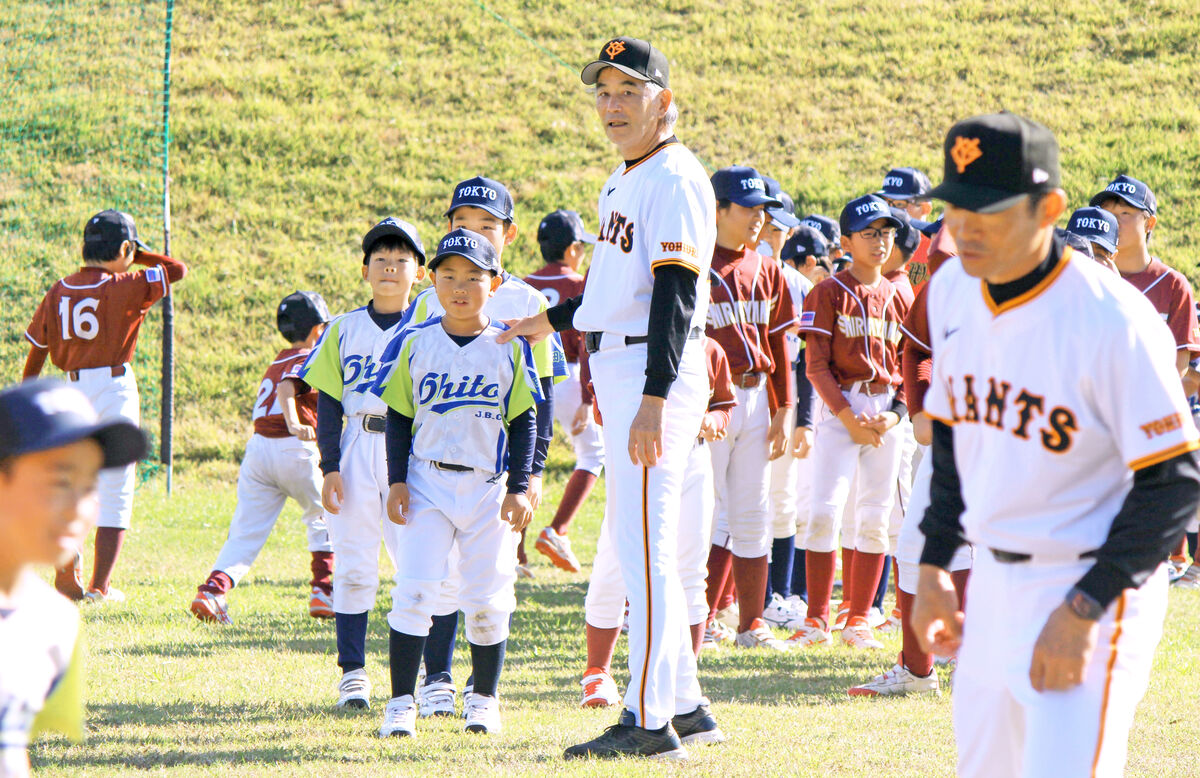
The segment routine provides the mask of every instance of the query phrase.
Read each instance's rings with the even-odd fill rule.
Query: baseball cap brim
[[[771,220],[778,228],[788,230],[793,229],[801,224],[800,220],[783,209],[768,209],[767,213]]]
[[[420,264],[425,264],[425,256],[419,245],[411,234],[398,225],[392,223],[384,222],[372,227],[364,237],[362,243],[364,252],[369,251],[372,246],[383,237],[394,236],[402,238],[418,257]]]
[[[913,194],[904,194],[889,192],[883,189],[881,189],[873,193],[877,196],[885,199],[897,201],[910,201],[922,197],[921,195]]]
[[[1030,193],[1014,193],[1010,191],[957,182],[945,181],[929,193],[930,198],[943,200],[956,207],[974,212],[988,214],[1003,211],[1025,198]]]
[[[1089,206],[1094,207],[1098,207],[1104,202],[1111,199],[1120,199],[1137,209],[1149,212],[1150,210],[1144,203],[1134,199],[1126,194],[1105,190],[1098,193],[1091,198],[1089,202]]]
[[[765,206],[769,209],[782,209],[783,205],[780,200],[773,198],[758,190],[751,190],[744,193],[740,193],[735,197],[728,197],[730,201],[744,207],[750,207]]]
[[[1111,240],[1105,237],[1090,235],[1083,235],[1087,240],[1104,248],[1111,253],[1116,253],[1118,249],[1117,245],[1111,242]]]
[[[127,421],[112,421],[83,426],[72,426],[55,433],[39,437],[36,441],[8,453],[16,456],[59,448],[89,438],[95,439],[102,448],[103,456],[102,468],[106,469],[126,466],[140,460],[148,452],[148,443],[144,434],[137,425]]]
[[[942,223],[942,219],[931,222],[913,218],[910,221],[910,225],[927,237],[931,238],[941,229]]]
[[[464,207],[474,207],[479,208],[488,212],[502,220],[509,221],[512,217],[499,208],[490,205],[479,203],[462,203],[453,206],[444,213],[443,217],[449,219],[455,210]]]
[[[645,82],[653,81],[650,77],[631,68],[611,61],[597,60],[585,66],[581,72],[581,80],[585,85],[592,86],[596,84],[600,72],[604,69],[610,67],[614,68],[638,80]]]
[[[863,215],[848,225],[849,229],[845,232],[855,233],[869,228],[875,221],[884,220],[889,223],[898,230],[903,228],[904,224],[897,218],[889,213],[883,214],[876,212],[872,212]]]
[[[433,272],[440,263],[446,258],[452,256],[459,256],[467,260],[480,269],[491,272],[496,272],[496,268],[477,258],[461,252],[451,250],[440,253],[430,260],[428,267],[429,272]]]

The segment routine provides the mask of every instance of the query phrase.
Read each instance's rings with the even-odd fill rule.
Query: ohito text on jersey
[[[947,378],[952,423],[982,423],[1000,430],[1008,429],[1017,439],[1030,440],[1032,431],[1045,449],[1057,453],[1064,453],[1070,449],[1073,435],[1078,429],[1076,414],[1067,408],[1058,405],[1047,412],[1044,396],[1034,394],[1025,389],[1014,392],[1010,383],[992,378],[987,378],[987,394],[982,403],[977,392],[983,391],[983,382],[972,375]],[[1031,426],[1045,416],[1045,425],[1031,431]]]
[[[472,405],[496,407],[500,392],[499,383],[485,383],[487,377],[481,374],[452,378],[447,374],[430,374],[423,376],[418,388],[418,401],[421,406],[428,405],[436,400],[440,401],[430,407],[434,413],[444,413],[455,408]]]

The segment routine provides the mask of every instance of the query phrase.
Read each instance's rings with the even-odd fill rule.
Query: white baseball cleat
[[[555,566],[572,573],[580,573],[581,566],[572,549],[570,540],[568,536],[560,534],[551,527],[547,526],[541,531],[535,543],[535,549],[550,559]]]
[[[717,621],[714,617],[707,622],[705,633],[702,645],[707,647],[714,648],[720,645],[736,638],[736,632],[721,622]]]
[[[309,617],[327,619],[334,618],[334,613],[331,594],[326,594],[320,587],[313,586],[311,590],[309,604]]]
[[[872,606],[869,610],[867,616],[868,624],[872,629],[876,629],[886,624],[888,619],[884,616],[879,608]]]
[[[415,735],[415,725],[417,710],[412,694],[389,699],[384,711],[383,722],[379,731],[380,737],[407,737]]]
[[[779,651],[787,651],[791,648],[783,641],[774,637],[766,623],[760,618],[755,618],[749,630],[737,634],[735,645],[742,648],[767,648]]]
[[[841,639],[844,644],[860,649],[882,649],[884,645],[875,638],[873,631],[865,617],[856,616],[849,619],[841,632]]]
[[[95,588],[89,587],[84,596],[84,601],[92,604],[119,603],[127,601],[124,593],[120,590],[110,586],[105,592]]]
[[[1172,583],[1183,576],[1188,568],[1186,558],[1171,557],[1167,562],[1168,570],[1168,580]]]
[[[798,595],[794,594],[785,599],[785,601],[790,609],[802,618],[807,618],[808,608],[807,602]]]
[[[926,678],[915,675],[901,664],[896,664],[893,668],[865,683],[848,689],[849,696],[881,696],[928,692],[941,696],[937,672],[931,672]]]
[[[609,673],[598,667],[590,667],[580,683],[583,688],[581,706],[587,708],[596,708],[613,706],[620,702],[619,690]]]
[[[526,565],[518,563],[516,566],[516,573],[518,578],[531,579],[536,576],[530,567]]]
[[[846,601],[839,604],[831,631],[841,631],[845,626],[849,611],[849,605]]]
[[[784,599],[777,593],[773,593],[769,602],[762,615],[763,620],[775,627],[794,630],[801,626],[807,614],[807,608],[802,612],[797,612],[788,601]]]
[[[899,608],[893,608],[891,614],[884,623],[877,627],[877,630],[882,633],[890,633],[899,630],[902,626],[902,615]]]
[[[740,611],[737,603],[735,602],[727,608],[718,611],[716,614],[716,620],[735,630],[739,627]]]
[[[796,631],[786,642],[790,645],[796,645],[802,647],[807,647],[821,645],[828,645],[833,639],[824,620],[817,617],[808,617],[801,628]]]
[[[1172,582],[1175,587],[1186,589],[1200,589],[1200,564],[1191,564],[1179,578]]]
[[[337,709],[369,710],[371,685],[365,669],[361,668],[344,673],[338,685],[339,698],[335,706]]]
[[[418,689],[419,713],[421,719],[433,716],[454,716],[456,705],[456,689],[447,673],[438,673],[428,677]]]
[[[465,706],[465,718],[464,731],[482,734],[499,734],[502,730],[498,698],[486,695],[473,693]]]
[[[229,625],[233,623],[228,611],[225,595],[211,593],[207,591],[198,591],[190,606],[191,613],[200,621]]]

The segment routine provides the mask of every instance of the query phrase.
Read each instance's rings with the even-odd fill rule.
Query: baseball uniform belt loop
[[[604,348],[603,344],[605,333],[601,331],[583,333],[585,350],[590,354],[596,353]],[[623,345],[627,346],[641,344],[645,344],[649,342],[648,336],[624,336]],[[688,332],[687,340],[698,340],[704,332],[698,327],[694,327]],[[620,336],[610,334],[610,343],[612,338],[620,338]]]
[[[743,389],[748,389],[757,387],[764,382],[765,374],[761,372],[749,371],[733,376],[732,380],[735,385]]]
[[[474,470],[472,467],[437,461],[431,461],[432,466],[439,470],[455,472],[470,472]]]
[[[373,433],[383,433],[386,428],[386,417],[382,415],[375,415],[367,414],[362,416],[362,426],[365,431]]]
[[[121,365],[113,366],[106,368],[86,368],[82,371],[95,370],[101,370],[105,369],[109,370],[112,377],[119,377],[124,375],[127,371],[126,365]],[[69,380],[76,382],[80,380],[80,376],[81,370],[72,370],[66,372]]]
[[[995,560],[1002,564],[1014,564],[1028,562],[1034,560],[1034,555],[1026,553],[1011,552],[988,547],[989,550]],[[1097,549],[1079,554],[1077,559],[1088,559],[1097,557]]]

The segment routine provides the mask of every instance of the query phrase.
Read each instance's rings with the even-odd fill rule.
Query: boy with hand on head
[[[64,382],[49,379],[26,382],[0,391],[0,723],[0,776],[29,776],[27,744],[39,731],[56,730],[78,741],[83,736],[82,676],[78,639],[79,613],[33,572],[34,565],[60,565],[71,558],[96,520],[98,476],[102,469],[121,468],[145,456],[148,441],[135,424],[123,419],[99,421],[86,396]]]
[[[773,637],[763,617],[772,531],[768,506],[769,462],[788,453],[787,421],[794,390],[784,339],[787,330],[796,326],[798,316],[778,262],[758,254],[752,249],[763,225],[766,207],[781,207],[780,201],[768,197],[762,177],[752,168],[736,166],[717,171],[710,179],[717,199],[716,242],[709,275],[711,296],[707,321],[707,335],[721,345],[729,361],[737,400],[724,439],[713,442],[711,454],[716,494],[715,524],[727,524],[731,538],[732,571],[739,598],[738,646],[787,650],[782,641]]]
[[[881,648],[866,620],[889,546],[888,526],[901,457],[901,440],[895,429],[905,414],[899,357],[900,327],[908,308],[882,272],[900,224],[883,200],[870,194],[850,201],[841,212],[842,245],[855,257],[852,265],[816,286],[807,298],[800,330],[806,334],[806,372],[822,402],[815,429],[812,509],[806,547],[809,606],[805,624],[790,641],[805,646],[829,643],[829,602],[833,585],[838,526],[852,485],[857,477],[855,516],[857,527],[850,575],[844,575],[844,598],[851,605],[841,641],[858,648]]]
[[[254,429],[239,470],[237,505],[223,546],[211,572],[191,603],[190,610],[200,621],[231,624],[225,595],[242,579],[262,549],[289,496],[300,505],[307,530],[311,564],[309,615],[315,618],[333,618],[332,593],[333,553],[321,503],[322,480],[316,443],[317,395],[297,375],[331,318],[324,299],[313,291],[297,291],[284,298],[277,308],[277,329],[290,346],[277,354],[268,367],[259,386],[252,416]]]
[[[381,539],[391,559],[395,559],[395,528],[386,518],[387,473],[384,440],[386,404],[371,390],[383,369],[383,353],[389,342],[406,324],[410,312],[409,295],[414,284],[425,277],[425,252],[415,226],[390,216],[369,229],[362,241],[362,278],[370,285],[372,298],[367,305],[334,318],[300,370],[298,378],[317,391],[317,439],[323,483],[321,492],[331,544],[338,560],[333,596],[338,663],[342,671],[336,708],[369,709],[371,685],[365,669],[368,614],[375,603],[379,581],[378,560]]]
[[[510,618],[515,608],[515,555],[517,538],[533,516],[527,493],[536,434],[535,405],[541,395],[529,344],[521,337],[502,345],[494,338],[505,326],[484,314],[485,303],[502,283],[497,252],[483,235],[459,228],[444,236],[430,265],[438,301],[444,313],[399,335],[390,348],[395,350],[394,367],[378,390],[387,406],[388,517],[398,527],[397,570],[389,615],[392,692],[380,731],[381,737],[414,735],[417,710],[415,695],[418,672],[442,585],[449,579],[452,560],[459,570],[458,604],[465,611],[474,672],[474,689],[465,706],[465,731],[496,735],[502,729],[496,688],[504,659]]]
[[[1113,260],[1118,249],[1119,239],[1119,222],[1114,214],[1102,208],[1090,206],[1077,209],[1072,213],[1066,229],[1067,233],[1080,237],[1090,243],[1090,253],[1095,260],[1119,272]]]
[[[535,547],[557,566],[570,572],[580,572],[580,564],[573,551],[567,534],[570,524],[595,484],[602,469],[604,453],[601,430],[592,417],[592,399],[580,380],[581,362],[585,355],[581,332],[571,329],[559,333],[569,374],[555,392],[554,416],[571,441],[575,452],[576,463],[552,521],[538,536]],[[539,225],[537,238],[545,266],[523,280],[544,295],[550,306],[582,294],[585,278],[578,272],[589,245],[595,243],[595,237],[586,232],[581,217],[574,211],[556,210],[545,217]]]
[[[104,210],[85,223],[82,250],[83,267],[55,283],[40,303],[24,336],[32,345],[22,374],[25,380],[39,376],[47,356],[89,400],[102,420],[124,419],[137,426],[140,416],[138,389],[131,365],[140,326],[151,306],[169,293],[170,285],[186,276],[187,268],[182,262],[149,252],[137,233],[132,216],[115,210]],[[99,483],[100,509],[91,582],[84,590],[81,557],[78,553],[56,572],[55,587],[69,599],[98,603],[124,600],[123,592],[108,585],[131,518],[136,465],[132,463],[101,473]],[[129,272],[134,264],[145,266],[145,270]]]

